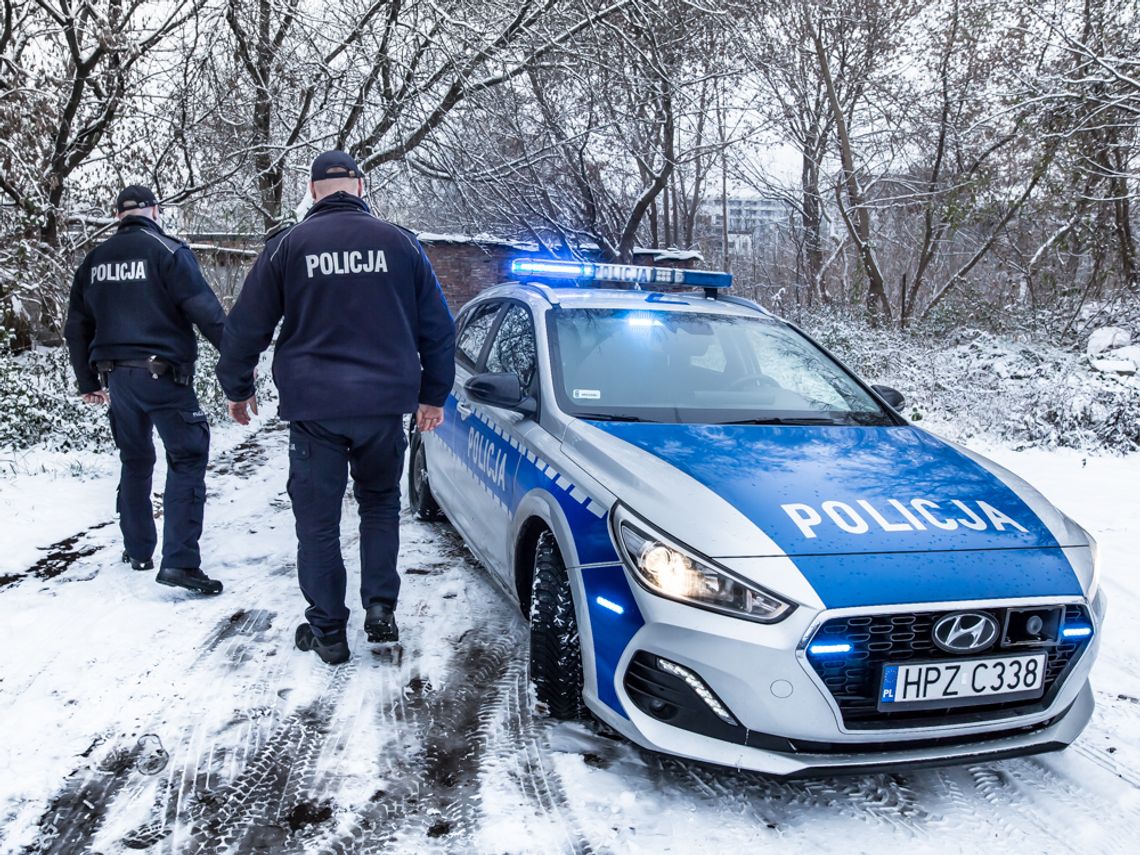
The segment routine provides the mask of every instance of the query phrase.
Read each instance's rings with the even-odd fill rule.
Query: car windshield
[[[815,424],[889,425],[897,423],[849,373],[792,327],[770,318],[673,311],[557,308],[549,313],[554,384],[561,408],[570,415],[589,419],[694,423]]]

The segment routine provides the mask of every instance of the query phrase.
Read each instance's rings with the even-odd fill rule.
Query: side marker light
[[[624,614],[624,608],[618,604],[601,596],[596,597],[597,604],[619,615]]]

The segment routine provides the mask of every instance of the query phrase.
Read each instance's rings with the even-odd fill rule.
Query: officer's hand
[[[437,407],[424,404],[420,404],[416,414],[416,421],[417,429],[421,432],[429,432],[434,430],[442,424],[444,419],[442,407]]]
[[[89,405],[100,405],[109,404],[110,398],[110,393],[106,390],[89,393],[85,393],[81,395],[83,402]]]
[[[250,410],[254,416],[258,414],[256,395],[246,400],[238,402],[227,401],[228,412],[233,420],[242,425],[248,425],[250,422]]]

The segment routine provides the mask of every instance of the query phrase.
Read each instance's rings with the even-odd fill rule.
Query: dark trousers
[[[289,491],[295,517],[298,546],[298,572],[300,588],[309,605],[305,617],[320,634],[343,630],[350,614],[345,604],[346,572],[340,548],[341,513],[349,470],[353,479],[360,518],[361,599],[364,609],[374,603],[396,604],[400,586],[397,564],[399,541],[400,476],[407,442],[401,415],[291,422]]]
[[[110,414],[112,433],[120,453],[121,471],[117,502],[125,548],[131,557],[141,561],[152,557],[157,540],[151,496],[155,452],[152,431],[156,427],[165,447],[168,469],[163,502],[164,534],[161,567],[200,568],[199,540],[202,532],[205,497],[205,474],[209,451],[210,429],[192,387],[175,384],[169,374],[154,378],[146,369],[118,367],[109,373],[108,384],[111,395]]]

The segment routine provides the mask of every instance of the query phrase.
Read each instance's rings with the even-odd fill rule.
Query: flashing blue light
[[[596,597],[597,604],[619,615],[624,614],[624,608],[620,605],[611,601],[604,597],[600,596]]]
[[[642,314],[634,314],[629,316],[627,321],[630,326],[645,328],[656,326],[661,326],[660,321],[652,317]]]
[[[1063,628],[1062,633],[1063,638],[1083,638],[1091,636],[1093,631],[1090,626],[1071,626]]]
[[[675,268],[605,263],[594,264],[582,262],[535,259],[514,259],[511,264],[511,274],[542,279],[567,280],[584,280],[588,282],[624,283],[641,286],[676,285],[706,288],[726,289],[732,286],[732,274],[725,272],[675,269]]]
[[[511,271],[516,274],[525,274],[563,278],[580,278],[589,276],[592,265],[570,262],[532,260],[517,259],[512,262]]]
[[[813,655],[841,654],[850,653],[853,649],[852,643],[840,642],[838,643],[814,643],[809,646],[808,652]]]

